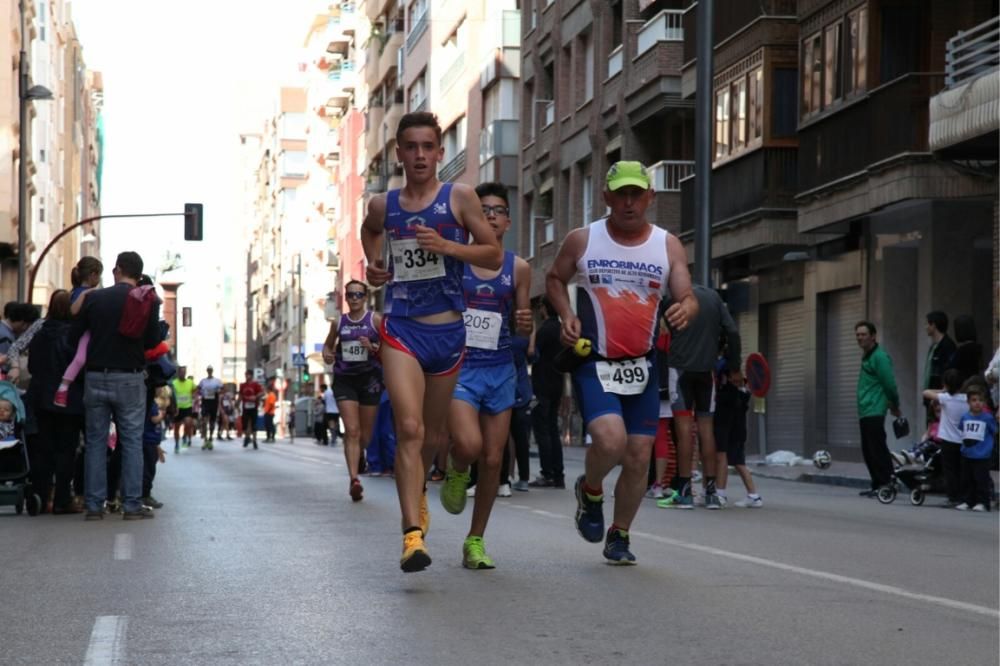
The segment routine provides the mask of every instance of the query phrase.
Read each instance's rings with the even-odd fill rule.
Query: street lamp
[[[20,18],[19,89],[19,143],[18,218],[18,266],[17,299],[20,303],[25,301],[26,272],[27,210],[27,182],[28,106],[34,100],[53,100],[53,92],[41,85],[30,86],[27,55],[26,51],[27,33],[25,22],[25,0],[19,1]]]

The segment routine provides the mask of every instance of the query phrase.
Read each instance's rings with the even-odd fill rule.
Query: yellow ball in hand
[[[579,338],[574,346],[574,352],[579,356],[584,357],[589,355],[592,350],[592,344],[590,340],[585,338]]]

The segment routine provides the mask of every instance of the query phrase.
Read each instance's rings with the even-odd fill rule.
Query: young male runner
[[[516,375],[512,350],[511,314],[513,310],[518,332],[529,335],[533,324],[530,303],[530,267],[525,260],[506,250],[501,270],[484,270],[466,264],[463,282],[467,308],[465,312],[466,355],[450,407],[449,426],[452,441],[451,461],[439,496],[446,510],[454,514],[461,513],[465,506],[470,464],[478,460],[478,474],[471,527],[463,546],[463,566],[470,569],[493,569],[495,565],[484,549],[483,536],[498,491],[500,471],[510,429],[511,411],[515,401]],[[499,244],[510,225],[508,191],[501,183],[483,183],[476,188],[485,214]]]
[[[684,329],[699,310],[693,295],[685,250],[677,238],[646,220],[645,213],[653,198],[649,175],[642,163],[625,161],[614,164],[607,173],[604,198],[611,214],[587,227],[574,230],[565,239],[546,278],[547,294],[560,317],[562,343],[573,347],[581,337],[590,340],[593,350],[572,375],[584,422],[594,442],[585,455],[585,473],[577,479],[575,489],[578,506],[574,523],[584,540],[597,543],[605,538],[604,556],[611,564],[635,564],[629,545],[629,529],[645,492],[649,458],[658,424],[659,405],[656,366],[652,359],[659,303],[666,287],[674,301],[664,313],[671,328]],[[603,479],[619,463],[622,467],[615,490],[614,520],[605,537],[603,510]],[[571,308],[567,286],[575,277],[577,284],[577,314]]]
[[[369,291],[367,285],[357,280],[350,280],[345,287],[345,295],[350,311],[342,315],[339,321],[333,322],[323,348],[323,361],[334,364],[333,394],[336,400],[336,407],[344,426],[344,451],[349,473],[349,494],[354,502],[363,499],[363,488],[359,478],[363,442],[366,447],[371,436],[383,387],[381,367],[375,359],[380,345],[378,330],[381,323],[381,315],[367,311],[366,300]]]
[[[372,198],[360,234],[366,257],[368,283],[374,286],[387,285],[381,330],[383,375],[394,413],[397,440],[396,479],[402,516],[403,538],[401,569],[406,572],[421,571],[432,562],[423,541],[429,521],[424,490],[426,466],[446,436],[447,413],[465,350],[465,329],[461,314],[465,309],[462,281],[465,262],[495,271],[502,266],[503,252],[482,212],[480,202],[473,189],[465,184],[440,183],[436,174],[444,155],[440,126],[432,113],[416,112],[403,115],[396,132],[396,158],[403,164],[406,186]],[[388,244],[388,266],[382,257]]]

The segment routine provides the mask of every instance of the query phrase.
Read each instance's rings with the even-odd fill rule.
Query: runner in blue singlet
[[[447,413],[465,348],[465,331],[461,313],[466,309],[461,285],[465,262],[496,271],[502,264],[503,252],[482,212],[480,202],[471,186],[439,182],[436,173],[444,154],[441,129],[434,114],[419,112],[405,114],[398,125],[396,157],[403,164],[406,186],[372,198],[360,234],[367,261],[367,280],[373,287],[387,285],[381,332],[384,379],[393,409],[397,436],[396,479],[402,515],[403,541],[401,567],[404,572],[422,571],[432,562],[423,541],[430,521],[424,490],[426,468],[440,443],[447,439]],[[383,250],[388,250],[388,264],[383,257]]]

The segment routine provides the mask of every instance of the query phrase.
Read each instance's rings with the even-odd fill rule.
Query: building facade
[[[28,101],[28,145],[19,146],[19,57],[22,35],[19,2],[7,3],[0,15],[0,31],[9,38],[0,42],[0,56],[13,65],[0,73],[0,88],[7,92],[0,103],[0,145],[9,147],[0,162],[0,296],[5,302],[16,299],[18,231],[19,161],[22,155],[27,161],[27,269],[29,273],[44,247],[63,229],[84,218],[100,215],[100,177],[103,135],[100,118],[104,88],[100,73],[87,70],[83,58],[83,49],[75,33],[69,3],[64,0],[30,0],[23,3],[29,86],[42,86],[52,92],[52,99]],[[70,232],[46,256],[37,273],[34,292],[26,296],[35,303],[46,304],[52,291],[69,284],[70,269],[83,254],[99,255],[99,222]]]

